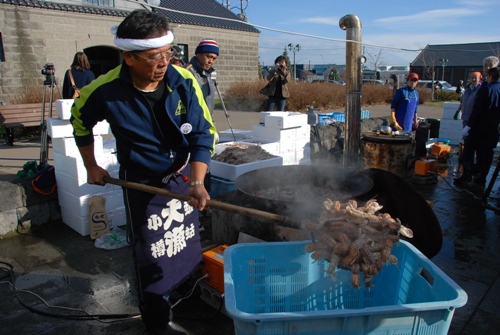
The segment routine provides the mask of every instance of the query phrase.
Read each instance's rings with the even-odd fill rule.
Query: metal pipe
[[[358,160],[360,141],[361,96],[362,84],[362,72],[365,59],[362,55],[362,47],[361,43],[362,27],[361,22],[357,16],[352,14],[348,14],[340,19],[339,24],[340,28],[346,31],[346,99],[345,136],[343,156],[343,163],[344,167],[355,166]]]

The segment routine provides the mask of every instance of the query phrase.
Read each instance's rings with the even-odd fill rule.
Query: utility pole
[[[293,64],[294,62],[293,71],[293,80],[295,83],[296,75],[296,64],[295,60],[296,52],[299,52],[301,47],[299,46],[301,45],[297,44],[294,46],[293,47],[292,43],[289,43],[288,45],[288,49],[293,52]]]
[[[442,58],[441,57],[440,62],[442,66],[442,81],[444,81],[444,77],[445,67],[449,61],[448,59]]]

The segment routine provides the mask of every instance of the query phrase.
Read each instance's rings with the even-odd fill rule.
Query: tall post
[[[294,47],[290,42],[288,45],[288,49],[293,52],[293,80],[295,83],[296,75],[296,65],[295,56],[296,52],[300,51],[300,45],[298,44],[297,43]]]
[[[362,26],[358,16],[349,14],[340,19],[339,24],[340,28],[346,31],[346,111],[345,122],[346,120],[343,159],[343,163],[344,167],[353,167],[357,164],[360,145],[360,130],[361,108],[362,75],[363,63],[367,60],[361,53],[362,48],[361,41],[361,36]]]
[[[442,81],[444,81],[444,77],[445,67],[449,61],[448,59],[442,58],[441,57],[440,62],[442,66]]]

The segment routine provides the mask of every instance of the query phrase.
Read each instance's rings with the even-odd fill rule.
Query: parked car
[[[456,92],[457,87],[453,86],[446,81],[440,81],[424,80],[420,80],[418,83],[417,87],[429,89],[433,89],[432,88],[433,83],[438,82],[440,87],[441,92],[456,93]]]

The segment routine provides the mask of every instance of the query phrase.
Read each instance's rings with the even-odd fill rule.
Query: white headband
[[[115,36],[114,43],[120,50],[129,51],[141,50],[145,50],[163,47],[167,45],[172,43],[174,39],[173,33],[168,30],[166,35],[160,37],[148,39],[125,39],[116,37],[116,33],[118,26],[111,26],[111,33]]]

